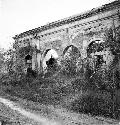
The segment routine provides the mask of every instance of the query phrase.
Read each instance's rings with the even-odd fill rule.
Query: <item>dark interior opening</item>
[[[91,42],[87,49],[87,52],[88,58],[93,58],[93,60],[95,56],[96,58],[96,63],[95,67],[97,68],[101,66],[104,62],[103,57],[103,55],[95,55],[96,52],[99,52],[103,50],[104,48],[104,47],[103,43],[98,43],[98,40],[96,43],[96,41],[92,41],[94,42]],[[93,54],[94,52],[94,57],[92,57],[90,56],[92,52]]]
[[[90,43],[87,49],[87,54],[90,55],[92,53],[99,52],[103,50],[104,48],[104,47],[103,43],[96,43],[96,41],[94,41]]]
[[[25,58],[25,62],[26,64],[30,64],[31,66],[32,62],[32,56],[31,55],[27,55]]]
[[[31,60],[32,58],[32,56],[28,55],[25,57],[25,60]]]
[[[57,63],[56,59],[51,56],[51,58],[47,61],[46,62],[48,68],[54,68]]]

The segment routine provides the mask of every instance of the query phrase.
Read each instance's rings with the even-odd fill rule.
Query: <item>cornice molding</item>
[[[18,35],[14,35],[16,36],[12,38],[15,39],[15,40],[19,38],[24,37],[29,35],[33,35],[40,32],[51,29],[57,27],[67,24],[69,24],[73,22],[88,18],[89,17],[96,15],[100,13],[102,13],[106,11],[108,11],[117,7],[120,6],[120,1],[118,0],[111,3],[107,4],[106,4],[98,8],[92,9],[92,10],[85,13],[70,17],[69,17],[65,19],[60,20],[53,22],[50,23],[40,27],[24,32]]]

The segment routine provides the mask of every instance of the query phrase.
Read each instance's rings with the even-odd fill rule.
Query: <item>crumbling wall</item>
[[[26,45],[26,43],[30,43],[29,44],[34,47],[37,46],[38,52],[34,50],[33,55],[32,53],[33,58],[32,63],[33,70],[38,70],[42,72],[43,72],[43,68],[41,64],[43,63],[44,57],[44,53],[45,53],[47,49],[53,49],[58,53],[59,57],[59,63],[62,68],[61,60],[63,60],[64,51],[68,46],[72,45],[77,47],[80,52],[80,55],[77,60],[76,63],[77,70],[79,70],[83,68],[85,73],[87,68],[85,67],[89,67],[92,71],[93,73],[96,72],[96,69],[104,69],[108,70],[111,66],[115,59],[113,58],[119,58],[115,56],[114,55],[114,47],[112,46],[117,46],[118,43],[113,45],[113,43],[115,43],[120,40],[119,33],[120,35],[119,20],[119,7],[118,9],[117,7],[110,10],[109,8],[107,12],[107,10],[102,13],[103,12],[98,12],[98,15],[97,13],[79,20],[76,20],[69,23],[63,23],[63,25],[57,26],[53,28],[48,29],[38,32],[37,30],[36,33],[30,34],[28,31],[28,35],[24,35],[20,38],[18,38],[18,44],[27,46]],[[101,41],[105,43],[104,48],[102,51],[92,53],[89,57],[87,52],[88,46],[94,41]],[[100,57],[101,58],[103,62],[96,68],[98,57]]]

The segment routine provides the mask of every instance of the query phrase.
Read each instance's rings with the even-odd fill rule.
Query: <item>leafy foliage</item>
[[[72,46],[71,46],[65,54],[62,61],[61,62],[62,66],[63,64],[64,69],[64,73],[69,76],[77,75],[76,74],[76,72],[78,67],[77,66],[78,60],[80,57],[80,53],[76,47]]]
[[[0,49],[0,67],[1,71],[4,65],[5,58],[4,57],[4,50]]]
[[[105,41],[101,47],[103,47],[99,50],[101,51],[101,49],[104,50],[106,55],[105,54],[104,59],[107,58],[106,59],[106,61],[104,60],[102,63],[98,62],[97,56],[93,56],[92,58],[88,58],[87,61],[86,69],[87,71],[85,76],[88,80],[90,82],[94,82],[95,85],[99,88],[111,90],[114,88],[118,88],[119,87],[120,71],[119,64],[120,60],[119,57],[120,47],[120,43],[118,38],[119,33],[115,33],[111,27],[110,29],[105,31]],[[94,44],[92,50],[95,52],[96,47],[98,52],[99,49],[99,46],[96,44]],[[102,56],[103,58],[103,55],[99,55]],[[89,49],[88,51],[90,51]]]

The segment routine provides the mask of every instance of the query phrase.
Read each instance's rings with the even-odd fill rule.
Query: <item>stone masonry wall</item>
[[[35,65],[37,65],[39,70],[41,69],[41,62],[43,61],[44,57],[45,56],[43,56],[47,49],[54,49],[58,54],[60,59],[61,59],[63,55],[63,51],[64,51],[66,47],[72,45],[78,48],[81,54],[81,58],[83,59],[87,58],[87,49],[90,43],[93,41],[99,40],[100,41],[106,42],[108,39],[107,35],[110,29],[112,29],[113,36],[117,37],[119,39],[117,34],[119,34],[120,28],[119,24],[120,24],[119,12],[120,10],[119,5],[118,7],[111,9],[111,10],[99,13],[84,19],[76,21],[73,22],[68,24],[64,24],[58,27],[53,28],[40,32],[39,32],[32,34],[23,36],[25,37],[17,38],[16,41],[17,47],[19,43],[19,46],[20,48],[28,45],[25,43],[30,43],[30,45],[34,47],[36,46],[39,51],[37,55],[32,57],[33,65],[33,69],[35,69]]]

